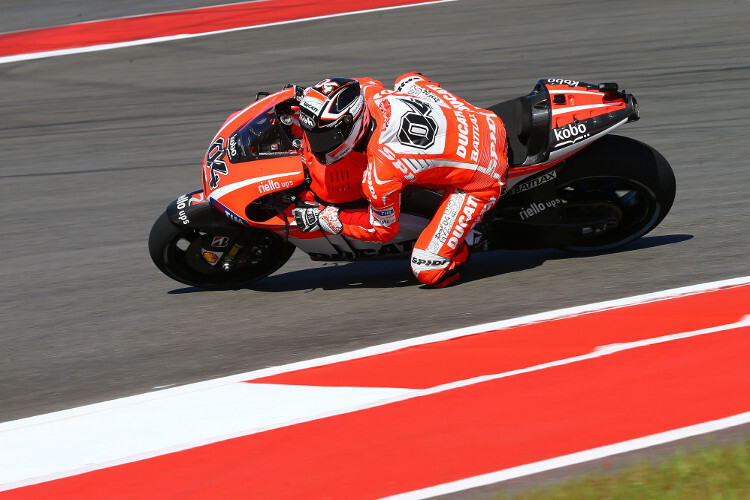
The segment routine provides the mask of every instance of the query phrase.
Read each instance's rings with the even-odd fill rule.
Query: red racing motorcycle
[[[637,100],[613,83],[593,84],[556,78],[539,80],[530,94],[488,107],[504,121],[508,142],[509,167],[505,189],[495,207],[485,215],[466,240],[474,250],[557,248],[578,252],[601,251],[621,246],[646,234],[663,220],[673,204],[676,189],[674,173],[666,159],[652,147],[630,138],[608,134],[617,127],[640,118]],[[442,192],[414,186],[403,191],[399,234],[387,243],[366,242],[318,231],[305,234],[298,229],[291,211],[301,200],[315,198],[314,182],[302,161],[298,100],[293,86],[272,94],[260,93],[250,106],[230,116],[213,140],[203,160],[203,188],[177,197],[154,223],[149,236],[149,251],[154,264],[166,275],[186,285],[212,289],[242,288],[279,270],[298,247],[314,260],[345,261],[409,257],[417,238],[439,206]],[[343,208],[366,205],[365,199],[338,205]]]

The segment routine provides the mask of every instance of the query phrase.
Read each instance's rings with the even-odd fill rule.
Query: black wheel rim
[[[213,266],[206,261],[201,254],[202,242],[213,238],[214,234],[191,229],[187,229],[177,234],[164,248],[164,261],[169,274],[174,278],[184,283],[207,288],[229,288],[243,286],[266,276],[278,269],[287,259],[291,252],[287,243],[279,236],[263,231],[253,236],[250,243],[239,250],[234,257],[234,263],[227,271],[223,266],[224,256]]]
[[[558,196],[567,202],[567,209],[568,222],[576,225],[570,236],[570,243],[564,247],[571,250],[602,250],[616,247],[638,238],[647,232],[655,225],[660,213],[660,205],[654,193],[646,186],[632,179],[603,177],[578,179],[558,187]]]

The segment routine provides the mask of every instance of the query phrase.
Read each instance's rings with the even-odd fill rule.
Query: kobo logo
[[[587,136],[587,128],[585,124],[581,123],[572,123],[559,128],[553,129],[556,141],[559,142],[573,138],[571,142],[575,142]]]

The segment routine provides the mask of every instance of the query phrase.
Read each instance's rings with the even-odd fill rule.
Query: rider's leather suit
[[[456,268],[465,262],[468,256],[466,237],[485,212],[493,206],[499,197],[508,167],[505,130],[501,119],[491,112],[474,106],[443,89],[436,83],[416,73],[408,73],[396,79],[394,90],[385,89],[379,81],[358,78],[376,128],[369,140],[366,152],[367,166],[363,176],[362,190],[369,203],[368,209],[344,209],[338,214],[343,226],[342,234],[362,240],[386,242],[398,233],[401,190],[412,184],[445,190],[439,209],[418,239],[412,253],[411,268],[416,277],[423,283],[436,286],[446,285],[458,278]]]

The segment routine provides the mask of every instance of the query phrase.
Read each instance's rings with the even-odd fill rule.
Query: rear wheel
[[[653,148],[636,140],[620,136],[608,135],[566,160],[565,166],[561,170],[556,189],[558,197],[565,201],[566,222],[576,229],[565,236],[565,244],[560,247],[572,251],[599,251],[621,246],[646,234],[660,223],[668,213],[674,201],[676,190],[674,173],[665,158]]]
[[[294,251],[295,247],[276,234],[256,228],[241,228],[228,237],[226,229],[200,230],[194,228],[174,226],[165,212],[154,223],[149,236],[149,251],[154,264],[166,275],[182,283],[193,286],[212,289],[231,289],[240,288],[266,277],[277,270],[288,261]],[[227,237],[219,250],[212,246],[217,238]]]

